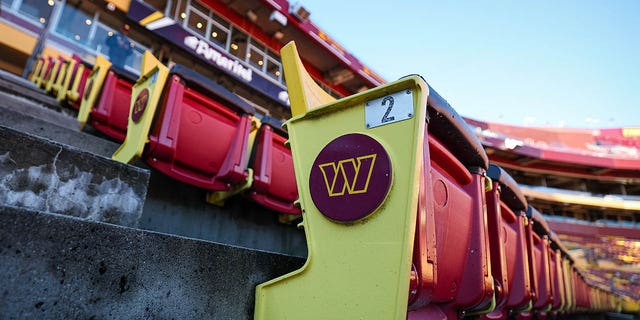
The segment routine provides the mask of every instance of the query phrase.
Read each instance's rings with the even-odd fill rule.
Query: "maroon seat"
[[[218,191],[229,190],[245,182],[248,177],[247,167],[249,135],[251,127],[251,119],[255,109],[232,92],[184,66],[176,65],[171,70],[149,137],[149,145],[143,156],[150,166],[180,181],[209,190]]]
[[[484,174],[488,166],[488,159],[480,142],[462,119],[436,91],[431,89],[427,104],[429,120],[424,153],[415,244],[413,257],[415,272],[414,291],[411,295],[409,318],[418,318],[428,314],[444,314],[453,318],[462,312],[471,312],[485,309],[491,305],[493,297],[493,279],[491,275],[486,221],[484,210]],[[440,309],[432,312],[428,310],[434,308]]]
[[[96,104],[92,108],[89,121],[94,128],[112,138],[120,142],[124,141],[127,130],[132,88],[136,81],[137,76],[125,70],[112,65],[107,73],[101,89],[98,95]]]
[[[553,259],[550,264],[551,270],[552,285],[554,294],[554,300],[552,306],[553,313],[561,312],[567,304],[566,297],[564,274],[564,256],[566,250],[555,233],[551,231],[549,235],[551,242],[551,247],[554,253],[553,255]]]
[[[549,228],[541,214],[533,207],[529,206],[527,213],[530,223],[527,229],[529,234],[530,241],[529,253],[530,271],[534,301],[533,308],[539,311],[549,311],[553,301],[549,260],[549,240],[548,238]]]
[[[298,194],[293,165],[291,150],[284,145],[288,137],[287,132],[281,127],[282,123],[276,119],[266,116],[261,121],[262,123],[257,135],[253,150],[255,151],[250,162],[250,166],[253,170],[254,180],[249,192],[250,197],[255,201],[269,208],[281,213],[290,214],[300,214],[300,208],[293,205],[298,198]]]
[[[71,78],[68,90],[72,90],[76,81],[78,81],[77,92],[72,94],[67,93],[67,103],[74,109],[79,110],[81,105],[82,97],[83,99],[87,80],[90,75],[92,70],[92,66],[87,63],[78,55],[74,54],[71,58],[77,62],[74,66],[72,73],[72,78]],[[82,63],[83,67],[80,69]],[[77,76],[80,79],[76,79]]]

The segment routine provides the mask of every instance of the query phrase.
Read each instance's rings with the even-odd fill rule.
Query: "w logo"
[[[337,162],[331,162],[319,164],[326,187],[327,192],[329,197],[342,196],[346,194],[361,194],[367,192],[371,178],[377,154],[371,154],[363,156],[341,160]]]

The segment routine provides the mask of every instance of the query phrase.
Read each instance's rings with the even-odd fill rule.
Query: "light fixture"
[[[237,50],[238,49],[238,45],[234,43],[233,44],[232,42],[231,47],[233,50]]]
[[[180,15],[181,18],[184,19],[186,18],[186,13],[184,12],[183,11]]]
[[[109,37],[113,36],[113,32],[111,31],[109,31],[108,34]]]
[[[258,17],[256,13],[251,10],[248,10],[246,13],[247,17],[253,22],[256,22]]]
[[[90,19],[86,19],[85,22],[85,24],[90,25],[92,24],[92,21]]]
[[[50,6],[54,6],[55,2],[52,0],[48,0],[48,5]]]
[[[286,16],[280,12],[276,10],[274,10],[270,15],[269,20],[272,21],[276,21],[282,25],[282,26],[286,26],[288,21]]]
[[[284,36],[284,34],[280,31],[276,31],[273,35],[274,38],[278,40],[281,40]]]
[[[218,36],[217,32],[213,32],[211,33],[212,37],[216,38]]]
[[[196,26],[197,26],[198,29],[201,29],[203,25],[201,22],[198,22]]]
[[[80,40],[80,35],[75,35],[74,39],[78,41]]]
[[[107,9],[110,11],[114,11],[116,8],[115,4],[111,2],[108,2],[107,5]]]
[[[262,66],[263,65],[263,61],[258,61],[258,65]]]

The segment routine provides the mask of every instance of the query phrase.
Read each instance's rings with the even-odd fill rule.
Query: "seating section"
[[[559,318],[566,314],[588,311],[615,311],[622,302],[612,293],[591,285],[576,266],[558,236],[548,226],[542,214],[528,203],[517,183],[504,168],[490,163],[481,143],[463,118],[430,86],[425,108],[427,115],[417,193],[417,209],[407,308],[407,319],[455,319],[461,316],[476,316],[481,319],[531,319]],[[292,153],[287,144],[290,136],[280,120],[257,113],[254,106],[224,87],[185,66],[175,65],[169,70],[158,62],[144,62],[140,77],[114,66],[100,55],[91,67],[77,55],[70,57],[39,57],[28,78],[64,104],[77,110],[81,126],[86,123],[124,145],[136,143],[142,146],[135,154],[158,172],[209,192],[208,201],[220,204],[228,197],[241,195],[271,211],[290,216],[292,221],[302,213],[296,202],[299,197]],[[296,89],[318,100],[313,103],[302,99],[306,106],[292,105],[299,114],[333,101],[329,95],[303,82]],[[118,155],[119,149],[113,158],[127,163],[134,157]]]

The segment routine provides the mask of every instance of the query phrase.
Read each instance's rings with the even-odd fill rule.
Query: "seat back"
[[[469,314],[486,312],[494,308],[494,282],[490,268],[488,229],[485,209],[485,172],[488,167],[488,158],[480,142],[468,126],[449,104],[431,87],[427,108],[429,116],[428,140],[431,169],[429,173],[433,195],[433,207],[435,220],[436,250],[437,259],[433,295],[433,303],[449,304],[448,308],[455,308],[455,312],[464,311]]]
[[[91,106],[89,121],[94,128],[117,141],[122,142],[125,138],[127,129],[132,87],[137,80],[137,76],[121,68],[112,65],[107,72],[101,89],[95,104]]]
[[[493,186],[491,190],[486,193],[487,209],[487,218],[489,225],[491,261],[492,272],[496,285],[496,308],[492,313],[496,318],[508,314],[507,302],[510,296],[511,281],[515,278],[514,266],[518,264],[512,254],[519,251],[515,248],[509,247],[521,242],[512,231],[518,224],[519,215],[526,210],[528,205],[524,195],[513,178],[503,169],[492,163],[487,170],[487,176],[491,179]],[[507,212],[503,212],[502,207],[508,208]]]
[[[546,223],[540,212],[530,205],[527,210],[527,216],[531,223],[527,230],[531,239],[531,246],[529,249],[530,277],[532,284],[532,294],[535,299],[533,307],[539,311],[549,311],[552,303],[551,273],[548,250],[550,245],[548,236],[549,228]]]
[[[71,107],[79,111],[83,98],[87,80],[89,76],[92,71],[92,67],[91,67],[81,60],[81,58],[76,56],[76,68],[73,74],[72,79],[70,79],[71,83],[68,89],[64,98]]]
[[[298,198],[298,194],[293,165],[293,161],[290,149],[285,146],[288,136],[286,132],[281,126],[281,122],[273,118],[267,116],[262,119],[260,128],[253,149],[254,149],[250,166],[253,170],[253,184],[249,190],[249,194],[253,200],[271,209],[281,213],[290,214],[300,214],[300,209],[293,204]]]

